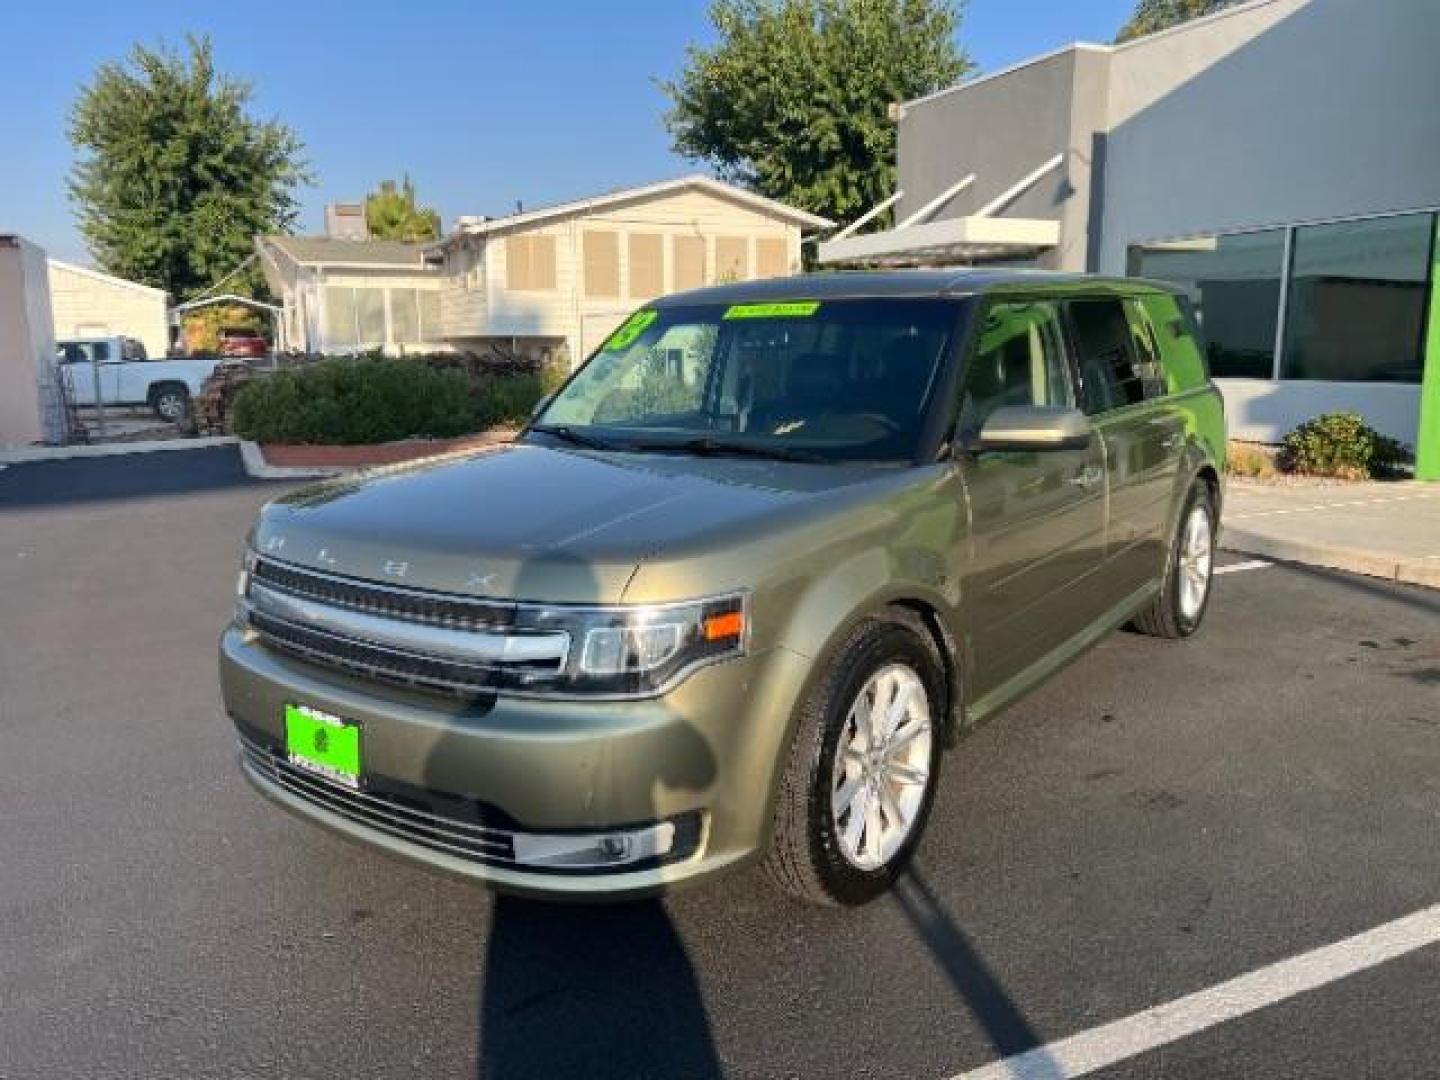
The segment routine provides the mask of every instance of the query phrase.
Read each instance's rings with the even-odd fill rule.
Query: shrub
[[[236,396],[232,427],[242,438],[271,442],[359,444],[384,442],[414,437],[451,437],[503,424],[524,422],[542,392],[538,374],[477,375],[416,360],[369,357],[354,359],[327,359],[274,373],[249,384]]]
[[[1366,424],[1360,415],[1350,412],[1332,412],[1302,423],[1285,436],[1279,456],[1279,464],[1285,471],[1346,479],[1382,478],[1397,475],[1409,458],[1408,448],[1397,441],[1380,434]]]
[[[1260,479],[1270,479],[1276,476],[1278,472],[1272,453],[1256,445],[1232,441],[1227,444],[1226,463],[1226,470],[1230,475]]]

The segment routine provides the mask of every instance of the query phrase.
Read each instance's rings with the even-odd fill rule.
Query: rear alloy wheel
[[[770,879],[783,890],[816,903],[852,905],[866,902],[886,891],[903,870],[922,834],[934,795],[940,762],[941,728],[948,700],[942,658],[924,624],[909,613],[898,611],[859,623],[802,706],[777,801],[774,841],[764,864]]]
[[[1214,501],[1209,486],[1202,482],[1195,485],[1187,497],[1171,549],[1166,576],[1159,593],[1133,621],[1132,626],[1143,633],[1164,638],[1183,638],[1195,633],[1203,619],[1210,597],[1214,571],[1215,519]]]
[[[181,422],[188,414],[189,402],[188,392],[182,387],[167,386],[159,389],[152,395],[152,407],[157,416],[173,423]]]

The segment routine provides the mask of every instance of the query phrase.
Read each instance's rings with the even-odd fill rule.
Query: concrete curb
[[[1273,538],[1228,525],[1224,530],[1220,546],[1225,550],[1277,560],[1325,567],[1402,583],[1440,589],[1440,558],[1398,558],[1394,555],[1346,547]]]
[[[191,450],[236,445],[239,441],[235,436],[209,436],[166,440],[153,440],[124,443],[54,447],[29,447],[0,450],[0,463],[11,464],[116,456],[131,454]]]
[[[325,479],[354,471],[353,467],[335,466],[275,466],[267,462],[258,443],[253,441],[239,440],[239,446],[243,464],[246,471],[252,478],[272,480]]]

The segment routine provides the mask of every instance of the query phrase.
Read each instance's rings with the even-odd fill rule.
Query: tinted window
[[[1135,246],[1130,249],[1129,273],[1171,282],[1183,287],[1193,304],[1207,343],[1207,354],[1212,375],[1224,377],[1272,378],[1275,341],[1284,266],[1285,230],[1271,230],[1249,234],[1200,237]]]
[[[986,308],[974,353],[965,371],[958,430],[961,445],[977,436],[986,419],[998,408],[1017,406],[1071,406],[1072,400],[1057,309],[1050,303],[998,303]]]
[[[1282,371],[1284,378],[1347,381],[1420,382],[1423,365],[1421,336],[1425,322],[1434,220],[1431,214],[1296,228],[1294,243],[1293,275],[1288,303]]]
[[[1161,351],[1155,329],[1144,305],[1137,299],[1126,299],[1125,306],[1131,329],[1131,340],[1134,354],[1135,372],[1141,382],[1144,398],[1148,400],[1166,396],[1168,389]]]
[[[1081,380],[1083,408],[1090,415],[1142,402],[1145,398],[1144,382],[1133,350],[1132,333],[1124,304],[1118,299],[1075,300],[1067,305],[1074,334],[1074,341]]]

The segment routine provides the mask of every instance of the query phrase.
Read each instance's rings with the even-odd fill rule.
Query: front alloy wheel
[[[940,761],[941,727],[949,703],[943,656],[924,622],[908,610],[894,609],[860,622],[843,642],[798,709],[795,732],[777,797],[773,843],[764,861],[767,874],[778,887],[801,898],[824,904],[862,904],[886,891],[903,870],[921,836],[933,800]]]
[[[848,712],[844,731],[837,745],[831,806],[834,826],[842,855],[855,867],[868,871],[878,869],[891,860],[909,838],[929,788],[933,725],[926,688],[914,670],[901,663],[891,663],[870,677]]]

